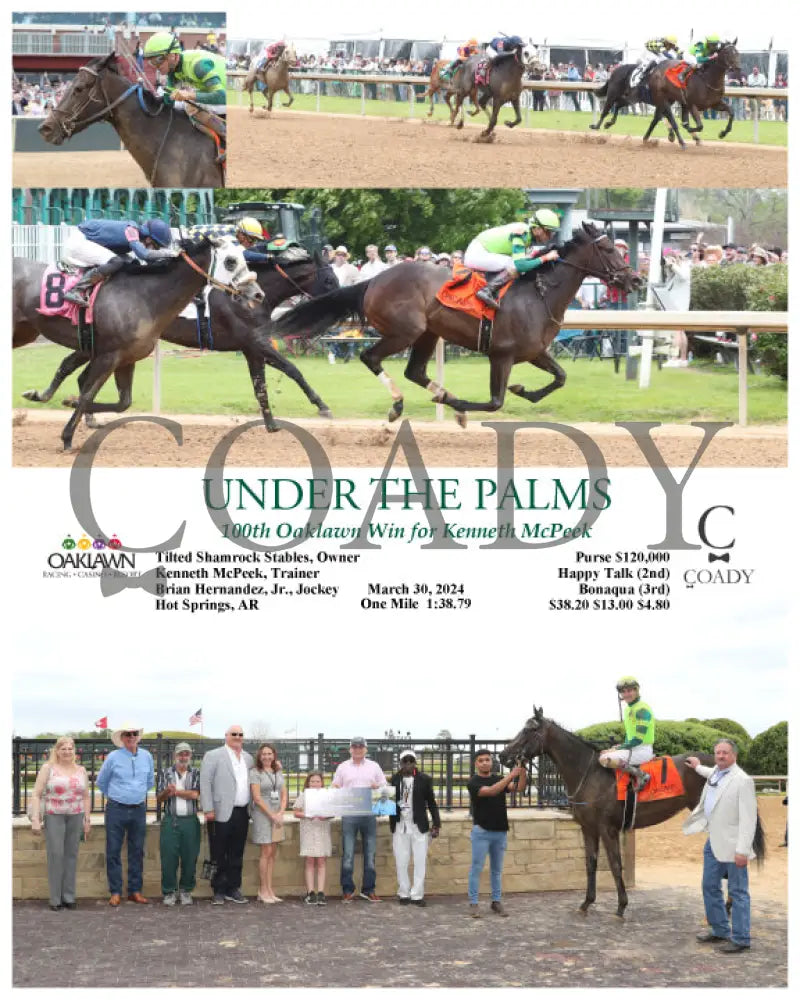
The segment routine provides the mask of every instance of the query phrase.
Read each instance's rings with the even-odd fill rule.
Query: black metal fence
[[[446,811],[470,807],[466,783],[474,772],[473,760],[476,749],[485,748],[497,755],[509,740],[486,740],[470,735],[467,739],[429,740],[367,739],[369,757],[377,762],[388,776],[399,769],[399,754],[412,748],[417,756],[419,769],[432,776],[439,806]],[[338,764],[349,758],[349,739],[337,739],[320,733],[314,738],[269,740],[277,749],[291,803],[303,788],[306,774],[313,770],[322,771],[329,782]],[[17,816],[26,813],[39,769],[48,759],[55,740],[14,737],[12,741],[12,815]],[[527,790],[521,795],[512,794],[508,804],[513,807],[566,807],[566,792],[559,776],[549,758],[543,757],[532,764]],[[107,755],[115,749],[109,739],[75,739],[76,758],[86,768],[90,781],[92,812],[103,812],[104,798],[96,783],[96,777]],[[144,739],[139,743],[153,755],[156,774],[172,762],[175,745],[186,738],[158,736]],[[198,766],[204,753],[220,745],[222,740],[194,737],[192,741],[194,766]],[[153,790],[148,799],[148,811],[160,813]],[[261,741],[245,740],[244,748],[253,755]],[[503,770],[497,762],[496,767],[498,774]]]

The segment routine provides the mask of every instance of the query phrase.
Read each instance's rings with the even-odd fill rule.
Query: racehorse
[[[188,115],[164,104],[139,83],[133,83],[121,74],[116,64],[116,53],[93,59],[79,70],[58,105],[39,126],[39,132],[48,143],[60,145],[95,122],[108,121],[118,133],[125,147],[142,170],[152,187],[221,187],[224,183],[222,168],[216,161],[216,149],[212,140],[194,127]]]
[[[471,56],[460,68],[452,84],[456,99],[455,108],[451,110],[451,125],[461,110],[461,116],[456,128],[463,128],[463,100],[472,94],[477,86],[479,107],[484,111],[490,99],[493,105],[489,123],[479,137],[479,141],[492,142],[500,110],[504,104],[511,103],[516,118],[503,123],[511,129],[521,122],[520,99],[525,68],[524,45],[521,41],[517,46],[498,55],[489,62],[486,85],[476,85],[475,74],[481,62],[486,59],[486,55]]]
[[[361,360],[387,387],[394,401],[387,419],[396,420],[403,412],[403,395],[381,365],[385,358],[411,347],[405,377],[430,392],[434,401],[454,408],[460,426],[466,426],[466,412],[475,410],[496,411],[502,407],[507,389],[534,404],[565,383],[566,374],[546,350],[558,332],[564,313],[587,274],[629,291],[640,281],[608,238],[591,224],[586,222],[560,250],[561,259],[519,277],[504,296],[487,352],[490,362],[490,401],[473,402],[457,398],[429,378],[426,369],[439,338],[473,351],[478,350],[478,321],[465,313],[441,305],[435,296],[450,275],[423,262],[400,263],[368,280],[301,304],[277,321],[275,333],[322,333],[336,322],[356,313],[378,331],[380,339],[361,354]],[[532,392],[518,384],[507,386],[512,365],[525,361],[554,376],[553,382]]]
[[[320,417],[332,418],[330,409],[313,389],[296,366],[282,356],[271,344],[269,326],[272,310],[287,298],[299,293],[318,296],[339,287],[332,267],[315,253],[312,259],[303,251],[301,258],[290,249],[277,259],[277,264],[250,264],[265,297],[258,310],[252,311],[219,289],[210,287],[207,306],[213,333],[204,333],[198,329],[200,320],[181,315],[175,318],[161,335],[162,340],[188,347],[207,347],[216,351],[236,351],[242,353],[247,363],[252,385],[268,432],[280,430],[269,405],[265,373],[266,364],[291,378],[318,409]],[[30,390],[23,394],[29,399],[42,402],[49,401],[63,381],[87,361],[85,353],[76,350],[62,361],[50,385],[44,391]],[[87,425],[95,426],[87,414]]]
[[[619,835],[622,827],[624,802],[617,800],[615,771],[599,765],[596,747],[543,715],[543,709],[534,707],[534,715],[500,755],[500,761],[507,767],[520,760],[528,761],[545,753],[552,759],[566,786],[570,807],[583,835],[587,877],[586,896],[579,910],[585,915],[596,898],[596,878],[599,842],[603,842],[617,890],[618,905],[616,915],[622,919],[628,900],[623,880]],[[693,809],[700,800],[705,780],[685,763],[688,754],[672,756],[685,789],[682,795],[637,804],[633,829],[641,829],[661,823],[686,808]],[[763,860],[765,852],[764,832],[759,816],[752,848],[759,863]],[[713,755],[695,754],[703,764],[714,766]]]
[[[444,99],[447,104],[451,119],[449,124],[452,126],[454,122],[453,108],[450,100],[455,90],[455,81],[463,69],[463,63],[456,70],[451,79],[441,78],[441,71],[451,64],[451,60],[441,59],[435,62],[431,73],[428,88],[422,98],[430,98],[430,107],[426,117],[432,117],[434,110],[434,97],[436,93],[442,92]],[[477,102],[477,89],[475,86],[469,94],[474,109],[468,113],[473,117],[479,113],[480,109]]]
[[[257,83],[262,83],[267,112],[271,112],[274,98],[277,93],[283,91],[289,99],[285,106],[288,108],[293,103],[294,97],[290,90],[290,68],[296,64],[296,54],[293,47],[288,46],[281,54],[273,65],[257,70],[255,66],[250,69],[245,80],[243,89],[250,95],[249,113],[254,113],[254,91],[259,89]]]
[[[242,249],[239,245],[203,237],[198,240],[181,240],[179,257],[142,267],[137,261],[124,266],[105,287],[100,288],[94,300],[93,315],[94,338],[90,349],[79,343],[77,329],[67,318],[44,316],[39,311],[42,280],[48,264],[18,257],[13,260],[13,347],[29,344],[40,335],[73,351],[68,359],[73,371],[82,364],[87,363],[78,380],[80,396],[63,402],[75,408],[61,435],[65,451],[70,449],[76,427],[84,413],[123,412],[130,404],[135,363],[149,355],[160,335],[207,281],[215,245],[222,245],[230,294],[241,296],[252,309],[263,299],[263,293],[245,262]],[[120,395],[118,403],[95,403],[95,396],[113,372]],[[32,390],[25,397],[36,400],[39,394]]]
[[[665,116],[670,124],[669,141],[677,137],[681,147],[686,148],[671,111],[672,103],[680,103],[682,123],[696,143],[700,142],[699,134],[703,129],[701,111],[711,109],[725,112],[728,117],[726,127],[719,133],[719,138],[725,138],[731,130],[734,119],[732,108],[724,98],[724,84],[727,71],[739,69],[739,55],[735,41],[722,44],[715,57],[695,68],[689,76],[685,90],[677,86],[669,78],[666,72],[680,65],[679,61],[666,60],[656,65],[647,77],[646,88],[630,88],[629,81],[635,65],[627,64],[617,67],[597,94],[606,98],[599,120],[589,126],[595,130],[599,129],[607,115],[613,111],[612,117],[603,125],[607,129],[614,125],[621,109],[634,103],[644,102],[654,106],[657,110],[642,140],[647,142],[656,124]],[[692,128],[689,123],[690,113],[697,127]]]

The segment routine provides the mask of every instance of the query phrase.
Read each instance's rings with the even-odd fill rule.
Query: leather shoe
[[[729,940],[726,944],[722,945],[717,951],[728,954],[736,953],[749,950],[750,946],[739,943],[732,940]]]
[[[148,904],[148,899],[141,894],[139,891],[128,894],[128,901],[140,904]]]
[[[725,942],[730,941],[729,937],[718,936],[710,931],[699,933],[696,936],[697,943],[707,944],[705,943]]]
[[[118,907],[121,902],[121,898],[120,894],[115,894],[110,895],[109,904],[113,907]]]

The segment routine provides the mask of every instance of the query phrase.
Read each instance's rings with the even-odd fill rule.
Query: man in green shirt
[[[219,54],[202,49],[183,51],[176,36],[170,32],[163,31],[154,33],[145,43],[144,56],[159,72],[166,75],[168,88],[163,100],[189,115],[198,129],[224,145],[226,129],[224,116],[227,108],[225,59]],[[224,158],[223,149],[219,149],[218,161]]]
[[[551,209],[538,209],[527,222],[517,222],[484,230],[470,242],[464,256],[464,266],[493,274],[486,285],[476,293],[477,298],[496,310],[500,305],[495,296],[505,284],[519,275],[538,268],[547,262],[556,260],[560,257],[556,249],[547,247],[559,230],[560,222],[558,215]]]
[[[650,780],[650,776],[641,770],[639,765],[654,758],[655,721],[652,710],[640,697],[639,683],[634,677],[624,676],[617,683],[618,698],[625,703],[623,718],[626,741],[599,754],[599,762],[602,766],[610,768],[620,768],[633,776],[636,783],[637,790],[641,790]]]

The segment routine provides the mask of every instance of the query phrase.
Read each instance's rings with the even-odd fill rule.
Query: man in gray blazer
[[[688,757],[686,763],[707,779],[700,801],[683,826],[684,834],[707,831],[709,838],[705,845],[702,887],[705,911],[710,930],[696,935],[700,943],[725,942],[719,950],[730,955],[750,948],[750,907],[748,863],[754,856],[753,843],[757,825],[757,806],[754,782],[737,764],[738,748],[732,740],[721,739],[714,746],[715,768],[703,766],[697,757]],[[729,923],[721,886],[723,876],[728,878],[728,892],[732,902],[731,919]]]
[[[212,881],[213,905],[223,905],[226,900],[241,904],[248,903],[241,890],[243,856],[247,838],[249,819],[250,787],[248,773],[253,764],[252,756],[243,749],[243,728],[239,725],[231,725],[225,733],[225,745],[206,753],[202,762],[200,776],[200,793],[201,803],[209,829],[212,861],[216,867]]]

